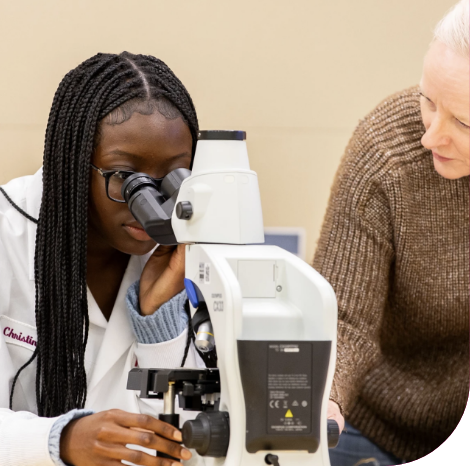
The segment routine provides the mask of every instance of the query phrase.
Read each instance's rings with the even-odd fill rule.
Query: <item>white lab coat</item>
[[[36,225],[14,209],[0,192],[0,466],[53,466],[48,447],[49,432],[56,418],[40,418],[36,416],[35,383],[36,362],[34,362],[22,372],[15,389],[13,404],[14,411],[8,410],[11,385],[16,372],[32,356],[37,335],[35,324],[35,303],[34,260]],[[109,322],[105,319],[90,292],[88,290],[88,302],[90,325],[85,357],[85,365],[88,383],[88,393],[85,407],[97,411],[117,408],[131,412],[142,412],[155,415],[161,410],[162,401],[157,400],[141,400],[134,391],[126,390],[127,375],[137,362],[140,367],[179,367],[183,357],[187,336],[187,330],[174,340],[156,344],[141,344],[136,341],[132,331],[125,303],[125,298],[128,287],[139,278],[148,256],[132,256],[124,276]],[[33,217],[38,219],[42,189],[42,169],[34,175],[15,179],[3,187],[15,203]],[[186,367],[202,367],[203,363],[192,346],[186,362]],[[205,464],[194,459],[186,464]]]

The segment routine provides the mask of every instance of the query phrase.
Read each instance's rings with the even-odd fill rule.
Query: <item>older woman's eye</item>
[[[470,130],[470,126],[465,124],[466,123],[461,122],[460,120],[456,119],[456,120],[459,124],[462,127],[468,130],[469,128]]]
[[[424,99],[426,104],[431,110],[436,108],[435,104],[427,97],[423,94],[420,91],[420,96]]]

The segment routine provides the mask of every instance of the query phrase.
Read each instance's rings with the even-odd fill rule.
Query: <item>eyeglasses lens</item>
[[[121,193],[121,189],[123,184],[125,180],[123,176],[117,175],[113,175],[109,178],[108,191],[108,195],[113,199],[120,201],[124,200]]]

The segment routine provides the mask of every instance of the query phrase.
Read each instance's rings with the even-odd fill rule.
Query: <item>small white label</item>
[[[210,265],[209,263],[205,263],[204,285],[205,284],[210,284],[210,274],[211,270],[210,269]]]
[[[199,281],[201,284],[204,283],[204,278],[205,264],[202,262],[200,262],[199,265]]]
[[[28,324],[18,321],[7,316],[2,315],[0,318],[0,326],[1,332],[6,343],[17,345],[34,351],[37,344],[37,332],[36,328]]]
[[[210,284],[210,276],[211,272],[210,267],[210,263],[199,262],[199,271],[198,275],[200,284]]]

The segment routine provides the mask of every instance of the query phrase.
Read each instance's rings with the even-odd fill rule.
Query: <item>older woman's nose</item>
[[[432,120],[429,125],[430,126],[426,125],[426,131],[421,140],[422,145],[428,149],[433,149],[450,144],[450,138],[448,134],[446,126],[446,122],[440,117],[436,116]]]

